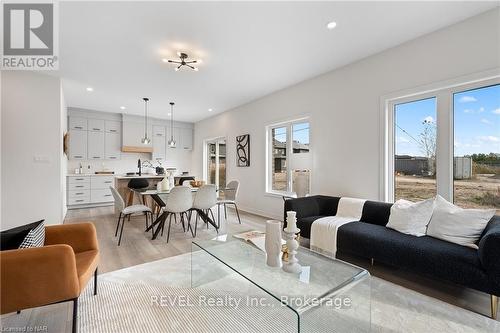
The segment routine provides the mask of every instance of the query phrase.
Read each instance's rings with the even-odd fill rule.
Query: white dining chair
[[[235,208],[237,215],[239,223],[241,224],[241,220],[239,214],[238,208],[236,203],[238,195],[239,189],[239,181],[235,180],[233,180],[228,183],[223,191],[224,195],[224,199],[219,199],[217,202],[218,216],[220,216],[220,206],[223,206],[224,210],[225,219],[227,219],[227,205],[233,205]]]
[[[166,201],[166,205],[162,210],[167,213],[164,221],[161,226],[163,232],[164,224],[167,218],[169,219],[168,231],[167,236],[167,243],[168,243],[170,234],[172,218],[173,216],[176,221],[176,214],[180,214],[180,219],[185,232],[185,221],[188,221],[188,213],[193,205],[193,198],[191,188],[186,186],[177,186],[172,188],[170,192]]]
[[[118,247],[121,243],[122,235],[126,218],[133,214],[140,213],[144,213],[146,220],[146,230],[149,226],[149,219],[152,224],[152,210],[148,207],[144,205],[139,204],[135,205],[125,206],[125,203],[122,197],[116,189],[112,186],[109,187],[114,198],[115,209],[120,212],[115,232],[115,238],[118,234],[118,231],[120,226],[120,222],[122,223],[118,242]]]
[[[199,188],[196,193],[193,204],[193,209],[196,210],[201,210],[208,218],[209,214],[212,216],[212,220],[215,221],[213,213],[211,209],[213,207],[217,204],[217,193],[215,185],[204,185]],[[191,230],[193,234],[193,237],[196,237],[198,220],[199,220],[199,215],[198,211],[196,211],[196,215],[194,232]],[[208,229],[208,222],[207,227]]]

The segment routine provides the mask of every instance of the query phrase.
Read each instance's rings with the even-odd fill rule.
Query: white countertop
[[[142,174],[141,176],[135,175],[128,176],[124,174],[67,174],[67,177],[75,177],[96,176],[107,176],[107,177],[111,176],[116,178],[117,179],[123,179],[142,178],[151,179],[162,178],[166,177],[166,175],[146,174]],[[175,175],[174,177],[178,178],[183,177],[194,177],[190,175]]]
[[[167,176],[165,175],[147,174],[142,174],[141,176],[137,175],[133,175],[129,176],[122,174],[118,175],[115,175],[115,178],[118,179],[123,179],[142,178],[150,178],[148,179],[155,178],[163,178]]]
[[[85,174],[67,174],[67,177],[77,177],[94,176],[116,176],[113,174],[87,174],[83,173]]]

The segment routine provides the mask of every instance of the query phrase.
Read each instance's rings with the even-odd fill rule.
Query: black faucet
[[[138,174],[140,177],[142,173],[141,169],[142,163],[141,165],[141,161],[142,160],[138,159]]]

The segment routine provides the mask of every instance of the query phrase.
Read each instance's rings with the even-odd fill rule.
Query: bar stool
[[[149,183],[147,179],[141,178],[134,178],[130,180],[128,184],[129,192],[127,199],[127,206],[131,206],[133,203],[133,198],[135,191],[140,190],[144,190],[148,188],[149,187]],[[142,203],[144,204],[144,200]]]

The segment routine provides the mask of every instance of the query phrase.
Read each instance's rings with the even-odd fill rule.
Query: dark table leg
[[[192,209],[196,211],[202,220],[206,223],[208,223],[212,225],[216,230],[218,232],[219,227],[217,225],[214,220],[211,219],[203,210],[197,209]]]
[[[168,212],[162,212],[156,219],[156,220],[145,230],[148,231],[152,229],[156,226],[158,226],[156,229],[152,238],[153,240],[156,239],[163,226],[168,215]],[[159,195],[155,194],[151,195],[152,199],[161,207],[159,208],[165,207],[165,204]]]

